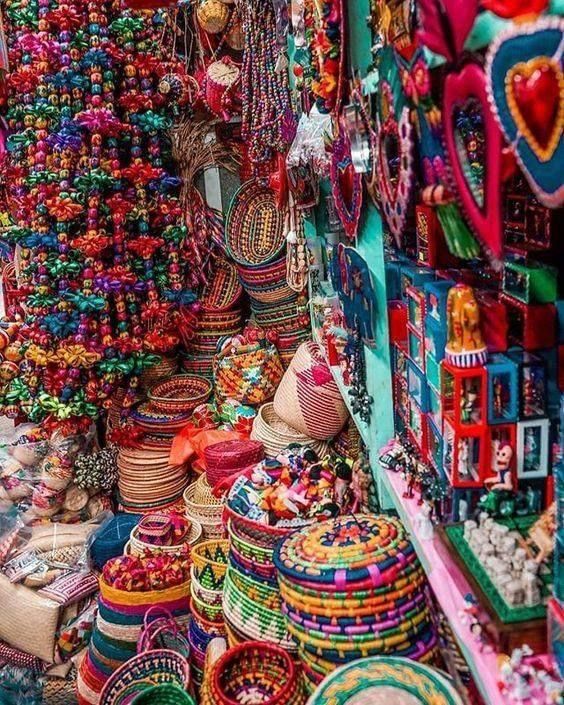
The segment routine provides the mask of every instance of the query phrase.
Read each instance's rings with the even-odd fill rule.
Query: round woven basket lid
[[[279,255],[285,246],[284,215],[277,206],[273,191],[260,185],[257,181],[252,180],[243,184],[233,197],[229,209],[225,229],[226,245],[230,255],[236,263],[249,266],[263,265],[271,261]]]
[[[457,705],[462,705],[462,700],[447,680],[435,669],[407,659],[392,657],[373,657],[355,661],[338,668],[325,679],[308,701],[307,705],[391,705]]]
[[[303,580],[309,583],[334,584],[345,590],[350,583],[370,579],[375,588],[396,580],[405,565],[412,560],[414,549],[402,524],[394,518],[382,515],[355,514],[343,516],[294,532],[287,537],[276,550],[274,560],[277,569],[290,580],[297,581]]]

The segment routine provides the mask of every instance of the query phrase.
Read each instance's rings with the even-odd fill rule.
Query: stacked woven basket
[[[200,686],[202,682],[206,651],[209,643],[215,638],[226,634],[222,605],[223,590],[227,564],[228,541],[219,539],[204,541],[192,550],[191,589],[191,610],[192,614],[189,627],[189,639],[191,647],[191,660],[195,682]]]
[[[303,324],[303,315],[300,311],[300,292],[295,291],[288,285],[286,262],[286,243],[284,215],[277,205],[274,194],[271,190],[260,185],[258,181],[252,180],[243,184],[234,196],[230,205],[226,222],[225,233],[227,250],[236,264],[241,282],[250,299],[254,319],[261,328],[276,332],[278,336],[277,346],[283,363],[287,366],[300,344],[309,337],[309,330]]]
[[[273,561],[274,546],[292,529],[267,526],[241,516],[227,505],[225,510],[228,521],[229,545],[229,557],[227,573],[225,580],[223,602],[225,620],[230,646],[251,640],[265,641],[280,646],[292,653],[296,653],[296,645],[288,633],[282,610],[282,602],[276,576],[276,571]]]
[[[414,660],[429,661],[436,656],[437,642],[425,591],[425,577],[414,549],[401,523],[393,518],[361,514],[341,517],[292,533],[277,547],[274,557],[289,632],[299,644],[299,654],[308,686],[312,690],[339,665],[364,657],[378,655],[404,656]]]
[[[316,440],[299,432],[280,418],[275,411],[273,403],[269,402],[261,407],[253,423],[251,438],[261,442],[264,446],[266,457],[276,458],[281,451],[294,444],[310,447],[316,452],[319,457],[324,457],[328,451],[328,444],[324,441]]]
[[[109,585],[101,577],[97,617],[88,650],[80,664],[77,681],[79,705],[97,705],[105,683],[118,668],[136,654],[138,640],[142,630],[147,611],[155,605],[167,610],[182,624],[187,624],[190,587],[189,580],[177,586],[165,589],[146,592],[132,592],[115,588]]]
[[[211,382],[203,377],[189,374],[173,376],[156,384],[148,392],[148,400],[135,408],[131,414],[131,420],[147,435],[132,447],[120,447],[117,461],[119,474],[118,485],[122,505],[126,511],[143,513],[172,506],[180,500],[188,482],[188,470],[186,464],[172,465],[169,460],[173,436],[188,423],[195,408],[207,401],[212,391]]]
[[[228,440],[207,446],[204,451],[207,483],[213,488],[235,475],[239,474],[247,468],[260,462],[264,457],[264,448],[261,442],[249,440]]]
[[[242,289],[237,270],[233,264],[224,258],[218,258],[214,264],[214,270],[210,283],[204,292],[200,301],[201,308],[193,337],[188,346],[188,353],[183,356],[182,363],[184,370],[204,376],[211,380],[213,376],[212,360],[217,351],[218,340],[231,337],[238,334],[242,331],[242,312],[240,306],[240,300],[242,293]]]

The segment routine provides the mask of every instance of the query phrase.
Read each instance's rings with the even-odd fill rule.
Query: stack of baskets
[[[215,638],[226,634],[222,605],[223,590],[227,564],[228,541],[220,539],[204,541],[193,549],[191,555],[192,560],[191,577],[191,607],[192,615],[189,628],[189,639],[191,647],[191,661],[196,682],[199,686],[202,681],[206,652],[209,643]]]
[[[287,527],[271,527],[242,516],[227,505],[225,511],[227,520],[229,539],[229,557],[227,573],[224,586],[223,607],[229,643],[235,645],[246,641],[259,640],[275,644],[292,653],[296,653],[296,645],[288,632],[282,612],[282,601],[277,581],[276,571],[273,561],[274,548],[279,541],[292,530]]]
[[[213,357],[217,352],[218,340],[225,338],[230,338],[240,333],[243,328],[241,309],[236,309],[232,311],[218,312],[208,312],[204,311],[200,314],[194,337],[190,344],[188,352],[182,359],[182,366],[184,370],[204,376],[211,380],[213,376]]]
[[[314,450],[321,459],[328,453],[329,447],[325,441],[313,439],[294,429],[279,417],[274,410],[273,403],[269,402],[260,407],[259,411],[253,423],[251,438],[261,442],[264,446],[266,457],[276,458],[282,450],[293,444],[310,447]]]
[[[433,627],[426,592],[426,579],[414,549],[403,526],[398,520],[384,516],[358,514],[340,517],[290,534],[276,549],[274,558],[289,631],[299,644],[299,655],[310,691],[338,666],[360,658],[378,655],[402,656],[426,662],[435,658],[437,650],[437,637]]]
[[[261,642],[249,642],[230,649],[223,654],[206,672],[206,678],[202,692],[201,705],[232,705],[236,703],[263,703],[267,705],[304,705],[306,697],[299,671],[288,654],[281,648]]]
[[[185,489],[183,496],[185,507],[186,516],[190,521],[194,521],[201,525],[204,538],[217,538],[223,536],[224,532],[222,519],[223,507],[223,500],[215,497],[205,475],[203,473],[199,478]]]
[[[188,482],[188,469],[186,465],[170,466],[169,457],[172,442],[171,438],[152,436],[146,436],[136,447],[121,447],[118,454],[118,486],[121,505],[126,512],[135,513],[146,513],[172,506],[180,500]]]
[[[273,191],[263,186],[257,180],[250,180],[242,185],[234,196],[230,205],[226,223],[225,232],[227,250],[236,264],[243,287],[249,296],[254,319],[261,328],[276,332],[278,336],[277,346],[283,363],[288,364],[300,344],[309,337],[308,327],[304,323],[304,297],[290,287],[287,280],[286,245],[284,214],[278,207]]]
[[[118,589],[106,583],[104,579],[100,577],[100,591],[98,599],[98,611],[88,650],[80,663],[77,681],[77,686],[79,705],[98,705],[101,692],[106,682],[117,669],[137,653],[137,643],[143,628],[146,613],[156,605],[169,612],[182,625],[187,625],[190,588],[190,581],[188,580],[179,585],[161,590],[142,592],[129,591]]]
[[[214,263],[214,270],[209,284],[204,291],[200,301],[200,310],[193,337],[188,346],[188,353],[182,358],[182,366],[187,371],[202,375],[211,380],[213,376],[212,360],[217,351],[218,341],[223,338],[229,338],[240,333],[242,329],[242,314],[239,303],[242,293],[242,289],[236,267],[223,257],[218,257]]]
[[[160,361],[142,372],[139,381],[139,385],[141,389],[148,390],[160,381],[168,378],[176,373],[178,369],[178,358],[176,354],[172,355],[160,355]]]
[[[148,394],[148,400],[135,408],[131,414],[131,418],[144,432],[166,436],[173,436],[189,422],[192,413],[197,406],[206,402],[212,392],[212,385],[208,378],[193,374],[185,374],[171,377],[152,386]]]

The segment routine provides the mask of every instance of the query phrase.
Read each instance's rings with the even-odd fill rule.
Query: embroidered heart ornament
[[[453,191],[456,195],[471,227],[494,265],[499,265],[503,250],[501,196],[503,138],[491,112],[487,98],[484,72],[478,64],[468,63],[458,72],[451,72],[445,81],[443,107],[444,138],[450,184]],[[469,177],[469,158],[461,131],[461,116],[469,104],[481,114],[481,124],[476,127],[483,136],[483,153],[479,161],[484,164],[480,188]]]
[[[486,62],[487,92],[495,116],[522,170],[537,198],[547,207],[555,208],[564,204],[564,180],[562,176],[562,166],[564,159],[564,75],[563,67],[564,18],[554,17],[541,18],[533,23],[515,25],[500,33],[490,47]]]

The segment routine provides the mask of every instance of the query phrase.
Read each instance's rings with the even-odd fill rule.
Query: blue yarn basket
[[[143,515],[124,513],[119,513],[114,516],[95,538],[90,549],[92,562],[93,566],[99,570],[101,570],[106,562],[112,558],[122,555],[124,550],[125,545],[129,540],[132,529],[138,524]]]

